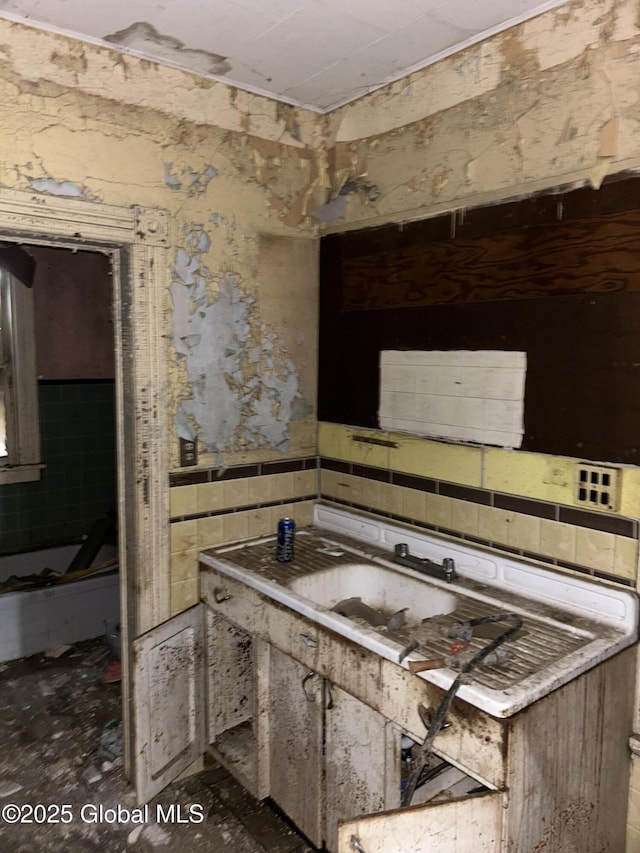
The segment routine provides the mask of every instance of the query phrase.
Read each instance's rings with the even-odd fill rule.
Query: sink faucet
[[[395,544],[394,553],[394,561],[429,576],[445,580],[449,584],[457,577],[454,560],[451,558],[445,558],[441,564],[435,562],[427,558],[421,558],[410,554],[408,545],[404,543]]]

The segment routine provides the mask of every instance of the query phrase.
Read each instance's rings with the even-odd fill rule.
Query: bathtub
[[[105,622],[119,617],[119,574],[116,566],[111,569],[72,583],[35,590],[19,591],[0,594],[0,663],[42,652],[54,646],[94,638],[105,634]],[[0,558],[0,582],[13,575],[21,576],[40,572],[45,567],[64,573],[77,551],[78,546],[64,546]],[[103,545],[93,564],[117,558],[117,547]]]

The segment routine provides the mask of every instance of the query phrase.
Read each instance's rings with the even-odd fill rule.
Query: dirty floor
[[[148,813],[133,812],[134,821],[126,822],[126,810],[136,809],[133,793],[123,774],[121,753],[121,685],[101,682],[111,655],[101,639],[78,644],[56,659],[39,655],[0,666],[0,849],[18,853],[99,853],[147,853],[188,849],[190,853],[233,851],[237,853],[307,853],[313,850],[271,806],[255,801],[217,764],[195,776],[174,784],[149,804]]]

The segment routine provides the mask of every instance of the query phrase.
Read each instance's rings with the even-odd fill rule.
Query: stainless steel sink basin
[[[455,610],[457,601],[456,596],[429,583],[380,565],[354,562],[337,566],[305,576],[293,579],[287,585],[291,591],[311,601],[316,605],[331,609],[344,600],[358,598],[367,606],[388,617],[406,607],[405,624],[409,626],[420,624],[423,619],[437,615],[450,613]]]

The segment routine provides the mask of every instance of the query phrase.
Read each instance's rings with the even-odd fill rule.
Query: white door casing
[[[170,221],[167,211],[136,207],[126,208],[0,188],[0,237],[8,241],[99,251],[112,256],[116,368],[116,384],[121,611],[123,682],[123,717],[125,728],[125,769],[130,777],[136,777],[134,737],[147,734],[134,732],[132,680],[137,676],[130,659],[130,641],[166,620],[170,616],[168,454],[168,381],[167,377],[168,253],[170,242]]]

